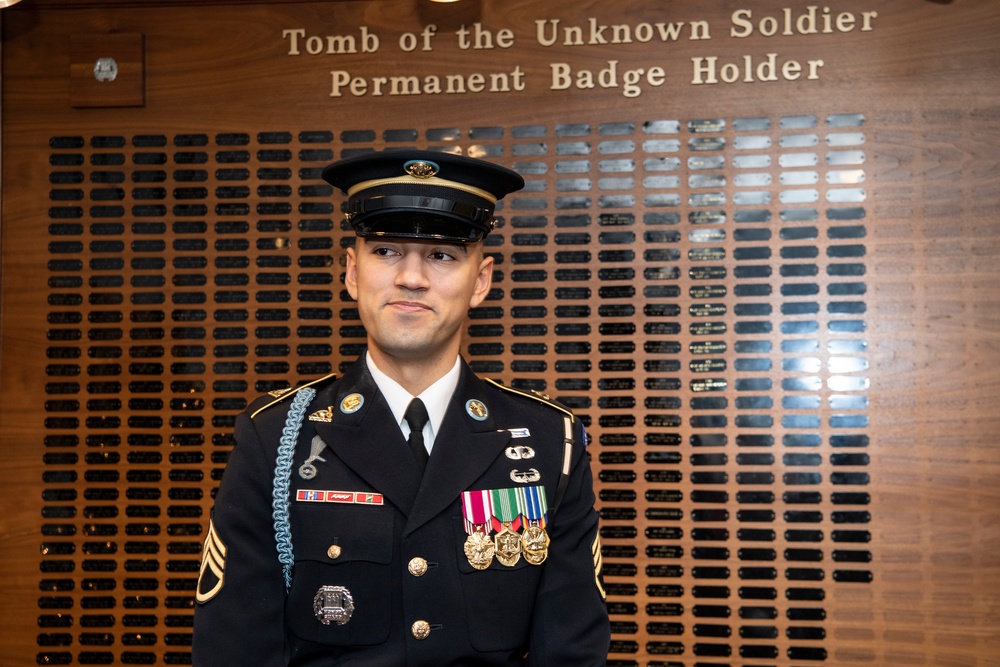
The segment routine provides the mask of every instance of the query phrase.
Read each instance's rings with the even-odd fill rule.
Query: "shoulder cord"
[[[306,410],[316,393],[315,389],[307,387],[298,392],[291,403],[285,425],[280,438],[273,483],[272,504],[276,545],[279,561],[282,565],[286,592],[291,588],[293,557],[291,530],[289,520],[289,495],[291,471],[296,443],[305,415]]]

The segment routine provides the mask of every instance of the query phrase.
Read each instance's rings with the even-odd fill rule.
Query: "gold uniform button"
[[[330,559],[338,559],[342,552],[341,546],[335,544],[328,547],[327,554]]]
[[[408,570],[410,574],[416,577],[421,576],[427,572],[428,564],[426,560],[420,557],[415,557],[408,562]]]
[[[422,640],[428,637],[430,633],[430,625],[427,621],[419,620],[412,624],[411,629],[412,635],[418,640]]]

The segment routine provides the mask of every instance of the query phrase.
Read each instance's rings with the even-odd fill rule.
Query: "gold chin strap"
[[[497,202],[497,198],[490,192],[461,183],[436,177],[426,178],[417,178],[407,175],[363,181],[354,185],[348,189],[347,193],[349,197],[367,189],[380,186],[394,184],[415,184],[435,186],[466,192],[483,198],[494,204]]]

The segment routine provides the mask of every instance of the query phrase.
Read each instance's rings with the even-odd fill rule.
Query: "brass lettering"
[[[401,96],[478,93],[486,92],[495,93],[505,93],[525,90],[524,72],[517,65],[511,72],[503,72],[436,75],[431,75],[421,78],[413,75],[407,76],[379,76],[368,78],[356,76],[345,70],[331,70],[330,97],[342,97],[346,95],[355,97],[370,96]]]

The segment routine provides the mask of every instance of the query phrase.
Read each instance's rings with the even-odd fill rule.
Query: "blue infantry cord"
[[[289,516],[289,493],[291,472],[295,448],[301,426],[304,420],[306,410],[316,393],[315,389],[307,387],[298,391],[291,404],[279,444],[273,483],[272,504],[276,545],[279,561],[282,565],[285,582],[286,592],[290,589],[292,577],[291,572],[294,561]]]

